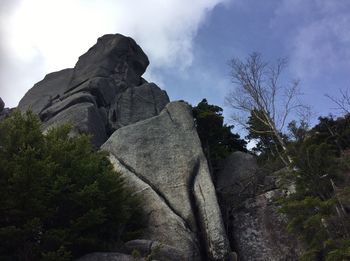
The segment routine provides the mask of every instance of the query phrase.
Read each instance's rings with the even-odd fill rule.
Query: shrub
[[[49,131],[44,136],[40,130],[41,123],[37,116],[30,112],[23,114],[16,110],[10,117],[0,122],[0,184],[1,188],[0,207],[0,260],[69,260],[80,256],[88,252],[99,251],[105,251],[119,243],[128,232],[134,232],[135,226],[127,232],[126,227],[130,228],[130,221],[135,222],[140,215],[138,201],[123,185],[123,180],[119,174],[115,172],[105,153],[94,151],[90,143],[89,137],[85,135],[70,137],[70,127],[66,125]]]

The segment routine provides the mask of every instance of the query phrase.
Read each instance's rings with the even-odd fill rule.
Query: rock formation
[[[72,135],[79,133],[91,134],[94,145],[110,153],[110,159],[116,170],[120,172],[133,192],[139,194],[144,202],[143,207],[148,217],[144,237],[134,247],[139,249],[156,241],[163,245],[163,256],[170,260],[223,260],[229,256],[229,247],[213,183],[194,123],[191,107],[183,102],[169,102],[168,94],[153,83],[149,83],[141,77],[149,63],[148,58],[137,44],[130,38],[118,35],[106,35],[98,39],[97,44],[80,57],[75,67],[50,74],[28,91],[18,105],[21,110],[31,109],[38,114],[43,123],[43,131],[70,121],[73,127]],[[86,256],[84,260],[101,260],[116,260],[113,254],[96,253]]]
[[[117,34],[115,35],[106,35],[98,39],[97,44],[90,48],[87,53],[81,56],[74,68],[48,74],[43,80],[34,85],[21,100],[18,106],[21,110],[30,109],[39,115],[43,123],[44,130],[65,122],[70,122],[73,126],[73,133],[87,133],[92,135],[93,143],[99,148],[116,129],[159,114],[159,113],[169,101],[168,95],[153,83],[149,83],[141,77],[149,63],[148,58],[133,39]]]
[[[215,191],[208,168],[207,162],[202,150],[193,120],[190,106],[182,102],[173,102],[168,104],[159,116],[118,129],[101,148],[111,152],[111,160],[117,170],[128,175],[129,186],[138,192],[142,192],[145,201],[144,208],[149,218],[148,230],[146,234],[149,239],[157,240],[176,247],[188,255],[199,261],[200,250],[206,250],[211,260],[223,260],[228,253],[228,243],[223,226],[219,208],[216,198]]]
[[[233,249],[237,252],[240,261],[296,261],[302,252],[302,248],[299,241],[287,232],[286,227],[286,217],[279,212],[275,200],[284,192],[276,180],[278,175],[264,176],[260,174],[255,158],[251,155],[240,152],[235,152],[227,158],[223,164],[223,168],[217,175],[217,190],[222,211],[230,241]]]
[[[279,213],[274,201],[281,191],[276,184],[274,176],[260,176],[254,156],[236,151],[225,160],[222,171],[217,174],[217,192],[214,187],[193,119],[191,107],[183,102],[170,102],[166,93],[155,84],[146,82],[142,77],[149,63],[148,58],[139,46],[130,38],[117,34],[101,36],[93,47],[80,57],[75,67],[49,74],[25,94],[18,107],[23,111],[29,109],[38,114],[43,123],[43,132],[55,126],[70,122],[73,128],[71,134],[86,133],[91,135],[95,147],[110,153],[110,160],[115,168],[124,178],[126,185],[144,201],[142,207],[146,215],[146,227],[143,237],[126,243],[121,253],[92,253],[80,259],[81,261],[110,260],[132,260],[131,251],[137,249],[143,256],[147,256],[157,245],[161,245],[158,260],[236,260],[236,253],[230,253],[230,247],[225,230],[225,224],[232,248],[237,252],[240,261],[261,260],[296,260],[301,248],[295,238],[289,236],[285,229],[285,217]],[[4,104],[0,98],[0,119],[8,114],[9,109],[4,109]],[[221,201],[219,206],[216,195],[216,191]],[[223,211],[224,222],[219,208]]]

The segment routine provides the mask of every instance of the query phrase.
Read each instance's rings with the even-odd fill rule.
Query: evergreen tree
[[[234,126],[230,125],[224,124],[224,118],[222,114],[223,110],[221,107],[214,105],[208,104],[207,100],[203,99],[196,107],[193,107],[193,113],[195,120],[197,131],[201,141],[203,149],[206,155],[210,165],[212,166],[212,172],[216,170],[218,166],[218,161],[228,156],[231,152],[236,151],[246,151],[246,142],[240,138],[238,134],[231,133]]]
[[[293,158],[293,171],[290,173],[295,181],[295,192],[280,200],[282,213],[286,213],[289,221],[289,230],[300,236],[305,242],[307,249],[301,260],[348,260],[350,256],[350,206],[349,202],[350,194],[350,180],[348,176],[350,169],[350,160],[349,156],[346,152],[349,148],[347,141],[349,137],[350,118],[347,116],[335,120],[331,117],[321,118],[316,126],[305,134],[300,135],[304,137],[290,144],[290,151]]]
[[[40,120],[29,111],[24,116],[18,110],[8,118],[0,122],[0,184],[2,194],[0,198],[0,260],[70,260],[89,252],[107,250],[122,240],[123,236],[127,236],[127,228],[133,221],[138,223],[140,213],[137,199],[124,187],[121,175],[115,172],[105,153],[101,152],[94,152],[87,136],[69,137],[70,127],[66,125],[56,129],[52,129],[44,136],[40,129]]]

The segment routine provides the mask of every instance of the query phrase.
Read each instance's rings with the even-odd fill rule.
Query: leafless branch
[[[291,85],[281,86],[280,81],[281,75],[287,64],[287,59],[279,59],[275,65],[268,64],[262,60],[261,56],[257,53],[253,53],[244,61],[237,59],[232,59],[230,64],[231,70],[231,78],[236,88],[226,97],[226,101],[229,106],[238,112],[239,117],[233,117],[234,121],[242,126],[247,127],[247,119],[253,111],[259,111],[254,116],[263,124],[267,127],[267,132],[276,138],[283,150],[286,150],[286,144],[281,136],[281,132],[285,126],[289,117],[293,112],[302,107],[297,98],[300,93],[298,89],[299,81],[294,81]],[[261,133],[253,129],[249,126],[252,132]]]
[[[328,98],[339,107],[334,108],[338,110],[339,110],[345,114],[349,114],[350,112],[350,95],[349,90],[344,90],[340,89],[339,91],[340,93],[340,97],[335,97],[328,94],[324,95]]]

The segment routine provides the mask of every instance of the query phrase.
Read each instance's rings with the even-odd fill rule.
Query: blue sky
[[[302,98],[306,104],[311,105],[314,115],[314,119],[321,115],[335,114],[338,112],[332,109],[334,105],[325,97],[326,93],[336,96],[339,94],[338,90],[349,88],[350,76],[350,1],[265,1],[248,0],[244,1],[233,1],[226,5],[217,5],[199,30],[194,40],[194,62],[182,75],[173,70],[165,70],[159,69],[159,74],[163,76],[165,86],[178,86],[168,91],[172,98],[190,97],[190,101],[195,105],[203,97],[207,97],[210,102],[221,105],[227,110],[223,102],[228,90],[233,87],[230,81],[228,62],[233,56],[243,59],[249,54],[255,51],[260,52],[267,61],[273,62],[280,57],[287,57],[289,61],[289,66],[286,70],[286,79],[300,79],[300,88],[304,94]],[[224,115],[229,115],[228,110]]]
[[[102,1],[90,0],[0,0],[0,95],[8,106],[13,107],[31,86],[50,72],[69,67],[73,67],[78,57],[96,42],[97,37],[107,33],[121,33],[133,37],[147,53],[151,62],[145,78],[154,82],[167,91],[172,100],[183,99],[194,105],[205,97],[210,102],[224,107],[226,117],[231,112],[224,106],[224,97],[233,86],[230,81],[228,62],[233,57],[243,58],[255,51],[260,52],[266,60],[272,62],[281,57],[288,57],[289,65],[284,79],[297,78],[301,80],[300,86],[304,94],[303,101],[312,106],[315,117],[337,112],[331,109],[334,105],[323,95],[327,94],[338,95],[338,89],[349,89],[350,49],[350,1],[346,0],[211,0],[151,0],[147,1],[139,0]]]

